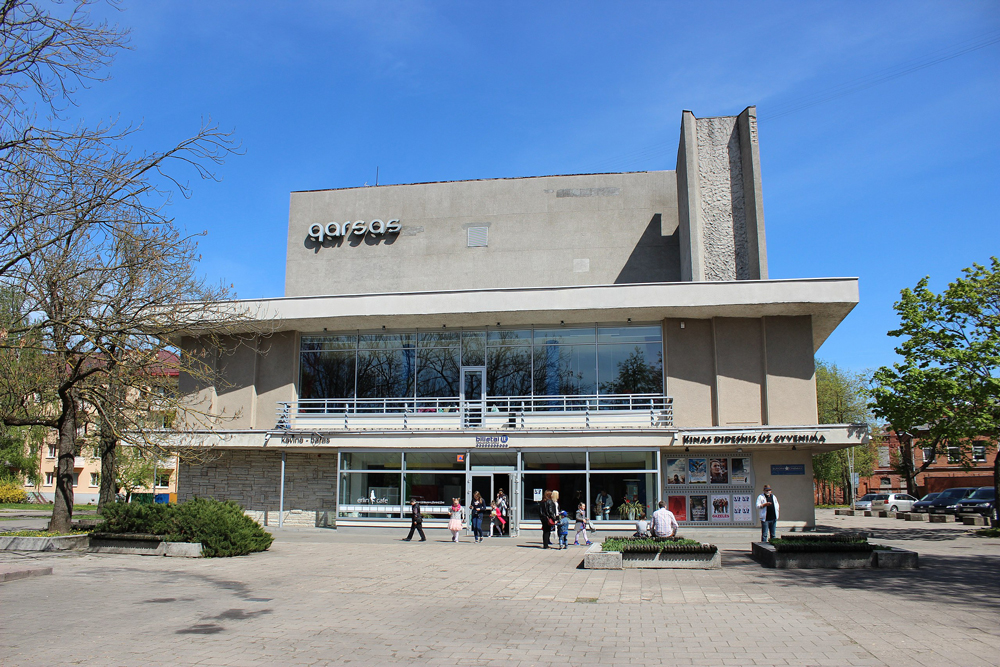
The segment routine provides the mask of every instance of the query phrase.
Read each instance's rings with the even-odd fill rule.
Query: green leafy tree
[[[937,455],[946,454],[949,447],[957,448],[963,460],[970,461],[973,444],[995,445],[1000,434],[1000,259],[992,257],[989,266],[974,264],[939,294],[928,288],[929,277],[925,277],[912,289],[904,289],[894,307],[900,318],[900,327],[888,333],[902,341],[895,351],[903,359],[890,367],[881,367],[875,372],[871,406],[876,415],[888,422],[900,440],[901,450],[897,465],[907,484],[907,490],[914,493],[916,476],[925,470]],[[934,456],[918,466],[914,461],[913,449],[916,435],[921,448],[933,450]],[[994,455],[994,485],[1000,488],[1000,455]]]
[[[819,424],[865,424],[873,435],[878,432],[872,412],[868,405],[867,381],[865,374],[843,370],[835,364],[816,360],[817,407]],[[846,503],[853,502],[854,486],[850,474],[852,456],[854,472],[862,476],[872,475],[876,458],[876,444],[873,439],[867,443],[850,448],[813,455],[814,479],[843,489]]]

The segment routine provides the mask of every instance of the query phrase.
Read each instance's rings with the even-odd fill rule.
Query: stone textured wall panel
[[[736,116],[697,119],[697,135],[699,163],[700,214],[703,226],[703,251],[705,279],[711,281],[729,281],[750,278],[748,245],[739,136]]]

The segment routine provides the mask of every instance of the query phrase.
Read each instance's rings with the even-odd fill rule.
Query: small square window
[[[74,472],[73,475],[73,486],[76,487],[79,485],[79,477],[80,473]]]
[[[488,247],[488,227],[483,226],[481,227],[469,227],[467,231],[468,233],[467,241],[468,247]]]
[[[99,486],[100,480],[99,473],[92,472],[90,475],[90,486],[95,487]]]
[[[925,448],[921,451],[923,451],[923,461],[926,462],[935,460],[935,448]]]
[[[986,456],[985,445],[975,445],[972,447],[973,457],[973,461],[978,462],[986,462]]]
[[[54,485],[55,476],[55,472],[46,472],[45,485],[50,486]]]
[[[53,459],[56,458],[57,450],[56,445],[47,445],[47,458]]]
[[[948,463],[954,464],[961,462],[961,455],[959,447],[948,447]]]
[[[165,488],[169,487],[170,479],[170,474],[157,474],[156,488]]]

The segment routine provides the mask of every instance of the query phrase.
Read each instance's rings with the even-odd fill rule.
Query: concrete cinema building
[[[489,500],[503,487],[511,498],[513,530],[538,528],[536,502],[544,490],[559,489],[564,509],[586,499],[591,517],[610,522],[629,520],[636,510],[621,506],[626,499],[650,510],[666,499],[683,524],[725,526],[758,524],[752,501],[767,482],[780,498],[782,527],[814,525],[812,453],[859,444],[866,431],[846,424],[817,424],[814,353],[859,300],[856,278],[768,280],[755,107],[735,117],[699,118],[684,111],[676,170],[515,178],[294,192],[290,198],[285,297],[237,302],[275,330],[216,357],[225,385],[203,387],[182,379],[182,388],[217,414],[240,415],[212,432],[188,432],[184,437],[214,451],[196,463],[180,463],[178,495],[234,499],[261,521],[332,525],[383,525],[406,521],[406,500],[419,497],[426,513],[443,521],[453,496],[467,503],[476,489]],[[186,351],[200,344],[195,326],[180,343]],[[609,512],[594,510],[601,492],[612,499]]]

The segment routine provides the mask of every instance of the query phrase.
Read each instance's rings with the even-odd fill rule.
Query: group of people
[[[489,537],[493,537],[495,532],[502,537],[507,526],[509,505],[503,488],[501,488],[487,510],[480,491],[474,491],[468,518],[476,543],[480,542],[485,538],[483,526],[484,518],[489,522]],[[452,535],[452,541],[457,543],[465,521],[465,511],[458,497],[452,499],[452,504],[449,510],[449,519],[448,528]],[[427,541],[422,527],[423,519],[421,506],[416,498],[411,498],[411,522],[410,531],[404,541],[411,541],[415,532],[420,535],[420,541]]]
[[[504,535],[509,507],[505,491],[501,488],[488,510],[480,493],[475,491],[469,509],[469,521],[476,543],[481,542],[485,537],[482,524],[485,517],[489,521],[489,537],[493,537],[496,530],[499,535]],[[558,490],[546,490],[539,504],[543,549],[551,549],[552,533],[556,532],[559,550],[567,548],[570,523],[568,512],[560,508]],[[678,525],[675,515],[668,510],[665,501],[659,501],[658,508],[653,514],[651,520],[647,521],[644,515],[636,521],[635,537],[673,537],[677,533]],[[779,510],[779,503],[770,486],[765,484],[756,502],[761,526],[761,542],[776,537],[776,527]],[[586,503],[578,502],[574,514],[576,533],[573,545],[584,545],[592,544],[587,533],[589,525]],[[465,517],[459,498],[453,498],[449,513],[448,527],[452,535],[453,542],[458,542]],[[416,498],[411,498],[411,524],[409,533],[403,541],[410,541],[415,532],[420,534],[420,541],[427,541],[422,528],[423,517],[420,504]],[[598,515],[605,513],[603,499],[598,495]]]
[[[568,548],[568,536],[570,528],[569,512],[561,509],[559,503],[559,492],[555,490],[546,490],[539,505],[539,510],[542,532],[543,549],[551,549],[552,533],[555,532],[558,539],[558,548],[563,549]],[[581,536],[584,545],[592,544],[587,533],[589,522],[587,516],[586,502],[578,502],[574,512],[574,516],[576,532],[574,545],[581,545]]]

